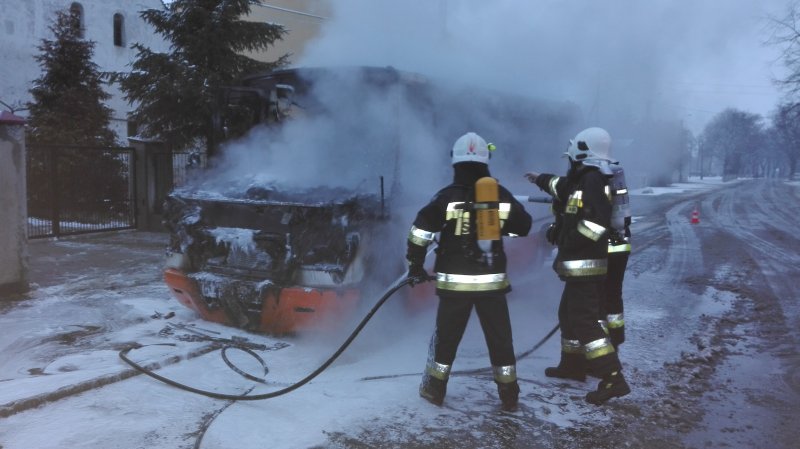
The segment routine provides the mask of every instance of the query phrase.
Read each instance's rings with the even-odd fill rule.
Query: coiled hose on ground
[[[267,393],[255,395],[247,395],[253,388],[240,395],[233,395],[214,392],[199,389],[183,384],[162,376],[132,361],[128,356],[129,351],[138,347],[127,348],[119,352],[119,357],[126,363],[135,369],[155,379],[167,384],[186,391],[218,399],[238,401],[242,400],[251,401],[269,399],[286,394],[299,388],[315,378],[331,365],[346,349],[363,329],[380,307],[395,293],[401,288],[414,282],[420,282],[416,279],[405,278],[398,281],[388,288],[345,341],[323,364],[303,379],[282,389]],[[231,345],[222,347],[222,357],[226,364],[234,371],[246,378],[261,383],[266,383],[263,379],[253,376],[242,371],[230,362],[226,355],[227,348],[235,348],[246,352],[259,361],[264,369],[264,375],[266,376],[268,369],[264,360],[256,353],[250,349],[242,346]],[[529,350],[517,355],[517,360],[522,359],[539,348],[558,330],[559,326],[557,325]],[[490,371],[491,367],[470,370],[454,371],[453,375],[470,375],[479,374]],[[420,373],[408,373],[380,376],[365,377],[360,380],[374,380],[416,375]],[[430,276],[425,281],[436,279]]]

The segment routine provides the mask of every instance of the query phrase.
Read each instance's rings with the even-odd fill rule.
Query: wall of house
[[[249,54],[253,58],[264,61],[273,61],[284,54],[290,53],[289,65],[293,67],[297,57],[302,54],[309,42],[318,37],[320,29],[331,14],[330,0],[264,0],[261,5],[253,5],[247,20],[281,24],[289,31],[283,40],[278,42],[266,52]]]
[[[23,124],[19,118],[4,113],[0,118],[0,211],[0,281],[0,295],[20,292],[27,289],[28,258],[26,232],[27,215],[26,210],[25,145]]]
[[[31,99],[29,92],[35,79],[41,75],[41,69],[33,58],[40,52],[37,48],[43,39],[53,39],[49,27],[56,11],[69,9],[74,2],[80,4],[84,13],[85,38],[95,42],[94,61],[101,71],[126,71],[135,57],[135,51],[129,48],[132,43],[139,42],[157,52],[167,51],[168,45],[139,16],[139,12],[148,9],[159,9],[164,7],[161,0],[85,0],[81,1],[61,0],[0,0],[0,102],[0,110],[10,110],[21,117],[28,117],[23,105]],[[300,55],[308,42],[317,36],[320,28],[329,15],[329,0],[265,0],[261,6],[254,4],[248,20],[283,24],[289,31],[288,35],[265,53],[249,55],[261,60],[271,61],[286,53]],[[119,138],[120,144],[127,145],[127,116],[131,109],[115,86],[107,86],[107,92],[113,96],[107,104],[114,110],[112,126]],[[114,14],[121,14],[123,18],[123,36],[122,47],[114,44]]]
[[[0,0],[0,54],[2,58],[0,65],[0,100],[13,108],[15,114],[26,117],[26,110],[17,110],[31,99],[29,92],[35,79],[41,75],[41,70],[34,58],[39,52],[37,48],[43,39],[53,39],[50,29],[55,11],[69,9],[74,2],[80,4],[84,13],[83,25],[86,39],[96,42],[93,59],[101,71],[129,71],[128,64],[135,58],[135,51],[128,48],[132,42],[139,42],[157,51],[164,51],[169,47],[139,16],[139,12],[146,9],[164,8],[161,0],[86,0],[82,1],[58,0]],[[113,96],[108,105],[114,110],[112,126],[122,144],[127,144],[127,116],[131,108],[116,88],[110,86],[106,91]],[[120,14],[123,19],[122,47],[114,44],[114,14]],[[0,103],[0,109],[10,109]]]

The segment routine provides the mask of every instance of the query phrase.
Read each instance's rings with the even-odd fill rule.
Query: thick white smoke
[[[398,162],[414,172],[414,184],[404,184],[422,194],[449,178],[445,155],[453,141],[463,132],[474,131],[500,146],[492,162],[493,174],[505,183],[522,190],[521,174],[530,169],[561,172],[566,165],[559,157],[569,138],[586,126],[602,126],[610,131],[614,140],[614,154],[633,172],[650,172],[676,158],[656,143],[668,130],[651,139],[641,130],[643,121],[668,122],[673,130],[681,123],[699,132],[696,122],[708,119],[715,109],[696,109],[697,96],[717,85],[692,84],[692,80],[732,80],[751,77],[768,64],[761,47],[768,15],[777,15],[783,2],[703,1],[598,2],[589,0],[520,2],[509,0],[488,2],[447,0],[394,2],[359,0],[331,1],[332,13],[317,40],[310,44],[295,66],[389,66],[453,85],[472,86],[488,91],[499,91],[511,96],[497,101],[512,104],[515,98],[548,100],[540,110],[553,110],[574,104],[573,121],[555,126],[543,117],[522,112],[513,122],[492,112],[448,106],[426,116],[399,91],[365,93],[359,79],[335,78],[315,91],[337,117],[335,121],[315,117],[313,124],[288,125],[277,134],[263,130],[228,150],[228,162],[235,177],[257,170],[262,178],[277,179],[303,186],[313,181],[321,185],[377,185],[377,176],[392,176],[394,161],[382,160],[382,153],[366,149],[395,144],[401,152]],[[458,95],[468,98],[477,94],[466,87]],[[726,103],[717,105],[718,111],[732,105]]]
[[[772,73],[779,70],[776,48],[764,47],[770,17],[781,16],[785,0],[745,1],[688,0],[618,1],[497,0],[492,2],[443,0],[394,2],[361,0],[333,1],[333,16],[317,40],[296,65],[387,65],[489,88],[496,88],[531,97],[576,103],[581,109],[584,121],[575,127],[604,126],[615,136],[617,155],[629,164],[648,161],[648,171],[663,150],[647,154],[653,142],[630,142],[638,134],[630,128],[646,120],[682,123],[695,133],[716,113],[730,106],[766,115],[774,106],[777,91],[769,88]],[[551,148],[552,153],[534,161],[544,169],[563,169],[552,160],[563,148]]]
[[[246,180],[297,189],[322,186],[355,188],[368,193],[377,192],[381,175],[393,200],[392,230],[386,235],[387,266],[385,279],[375,279],[382,286],[395,278],[394,258],[401,254],[414,212],[452,177],[448,153],[455,138],[470,130],[499,145],[490,163],[491,173],[516,194],[540,194],[521,177],[528,170],[563,172],[567,166],[561,156],[569,139],[586,126],[601,126],[612,132],[614,155],[623,161],[631,182],[673,156],[645,138],[636,130],[645,121],[670,122],[708,120],[697,104],[700,89],[717,87],[721,79],[741,84],[771,62],[758,51],[765,37],[759,34],[767,18],[782,1],[753,2],[749,0],[558,1],[470,0],[410,1],[336,0],[320,35],[294,65],[298,67],[389,67],[420,75],[437,87],[420,97],[404,89],[370,90],[354,72],[318,80],[314,93],[326,113],[289,122],[278,128],[261,128],[226,148],[218,173],[206,178],[221,181]],[[554,319],[559,285],[554,275],[544,277],[550,284],[524,277],[524,273],[542,273],[544,266],[515,266],[513,301],[527,301],[524,314],[545,330]],[[545,207],[528,205],[536,220],[548,219]],[[749,107],[730,103],[701,107],[711,113],[729,106]],[[533,232],[544,223],[537,220]]]

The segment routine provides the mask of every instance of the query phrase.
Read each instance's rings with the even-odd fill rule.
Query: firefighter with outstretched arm
[[[585,398],[587,402],[599,405],[612,398],[626,395],[631,391],[622,374],[622,367],[614,347],[599,319],[608,267],[608,240],[611,227],[611,206],[608,165],[592,149],[603,145],[602,136],[584,130],[571,140],[566,153],[570,166],[566,176],[529,172],[524,176],[542,190],[553,196],[553,212],[556,217],[556,225],[549,232],[548,238],[557,244],[558,252],[553,265],[554,270],[565,283],[559,306],[558,315],[561,334],[561,358],[558,366],[547,368],[544,375],[551,377],[584,380],[587,372],[601,379],[596,391],[589,392]]]
[[[631,235],[630,226],[632,221],[629,196],[625,176],[625,172],[620,162],[611,158],[611,136],[607,131],[601,128],[594,127],[583,131],[587,138],[597,142],[592,150],[600,159],[599,164],[608,164],[602,171],[611,173],[609,177],[609,183],[612,207],[611,220],[608,242],[608,270],[601,309],[600,319],[604,321],[607,327],[610,340],[618,353],[621,345],[625,340],[625,328],[623,294],[623,288],[624,276],[631,251]]]
[[[509,312],[506,297],[511,288],[506,271],[506,257],[501,236],[526,236],[530,230],[532,218],[510,192],[491,177],[489,170],[490,145],[477,134],[470,132],[457,139],[452,149],[453,182],[436,193],[430,202],[418,212],[409,233],[406,257],[409,265],[408,276],[415,282],[426,280],[428,275],[423,267],[428,247],[439,234],[435,263],[436,293],[439,298],[435,328],[431,341],[428,360],[419,391],[422,397],[437,406],[443,403],[453,362],[472,310],[476,310],[486,341],[494,377],[503,410],[512,410],[517,407],[519,391]]]

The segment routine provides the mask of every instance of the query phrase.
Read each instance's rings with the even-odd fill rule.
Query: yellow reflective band
[[[604,188],[604,192],[606,196],[609,200],[610,201],[612,197],[612,194],[609,186],[607,184]]]
[[[509,203],[499,203],[499,217],[501,220],[505,220],[509,217],[511,209],[511,204]]]
[[[412,225],[410,232],[411,234],[420,239],[428,241],[432,241],[434,239],[435,233],[430,231],[425,230]]]
[[[578,222],[577,227],[577,231],[581,234],[593,241],[597,241],[606,233],[606,228],[593,222],[583,219]]]
[[[423,230],[412,225],[408,238],[409,242],[419,246],[427,247],[433,240],[435,233]]]
[[[551,195],[555,197],[557,197],[557,193],[556,186],[560,178],[557,176],[553,176],[550,180],[548,184],[548,188]]]
[[[451,369],[451,365],[446,365],[438,363],[434,361],[430,361],[426,367],[426,372],[433,377],[444,381],[448,380]]]
[[[583,347],[578,340],[570,340],[561,338],[561,351],[565,353],[578,354],[584,354]]]
[[[455,231],[455,235],[466,235],[470,234],[470,211],[463,211],[463,214],[457,218],[456,223]]]
[[[625,188],[621,189],[619,189],[613,192],[615,196],[624,195],[628,193],[628,190]]]
[[[576,214],[583,205],[582,200],[582,190],[577,190],[568,198],[565,210],[566,213]]]
[[[463,275],[457,274],[437,273],[437,288],[444,290],[457,291],[489,291],[506,289],[509,285],[509,282],[505,273],[488,274],[480,275]]]
[[[603,338],[587,343],[585,346],[585,350],[586,358],[589,360],[595,359],[609,354],[615,353],[615,349],[608,338]]]
[[[446,211],[446,220],[461,218],[464,212],[463,205],[466,203],[462,202],[453,202],[447,204]]]
[[[619,244],[615,245],[611,244],[608,245],[608,253],[616,253],[631,252],[631,246],[628,242],[623,244]]]
[[[515,365],[510,365],[506,366],[492,366],[494,376],[494,380],[500,383],[508,383],[513,382],[517,380],[516,368]]]
[[[623,314],[608,314],[607,317],[608,323],[608,327],[613,329],[620,328],[624,327],[624,318]]]
[[[609,333],[608,328],[608,324],[606,320],[601,320],[603,319],[599,320],[598,321],[598,322],[603,330],[603,331],[607,336]]]
[[[598,275],[605,275],[607,272],[607,259],[586,259],[584,260],[579,260],[561,261],[557,267],[557,273],[562,276],[569,277],[574,277]]]

